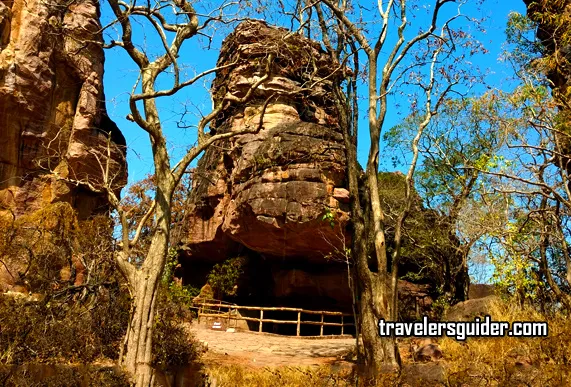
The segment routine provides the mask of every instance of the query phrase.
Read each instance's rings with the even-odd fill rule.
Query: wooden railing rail
[[[325,326],[341,327],[341,335],[345,334],[345,327],[356,325],[352,322],[346,322],[345,317],[353,317],[353,315],[341,312],[327,311],[316,311],[299,308],[283,307],[271,307],[241,306],[216,300],[197,301],[196,305],[190,308],[198,310],[198,316],[199,322],[201,317],[222,317],[228,320],[236,320],[253,321],[259,323],[258,332],[263,332],[263,322],[279,324],[296,324],[296,335],[300,336],[301,325],[315,325],[320,326],[320,336],[323,336]],[[297,312],[297,318],[294,320],[281,320],[264,318],[264,311],[276,311]],[[260,318],[250,317],[245,317],[238,314],[231,313],[239,310],[251,310],[260,312]],[[322,316],[320,321],[302,321],[301,314],[318,315]],[[339,316],[341,323],[324,321],[324,316]]]

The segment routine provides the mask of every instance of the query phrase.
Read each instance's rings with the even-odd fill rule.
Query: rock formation
[[[345,297],[347,287],[339,291],[342,281],[331,281],[326,255],[342,249],[346,242],[344,229],[349,220],[345,174],[345,151],[332,92],[333,85],[340,82],[342,67],[330,60],[317,43],[281,28],[274,28],[259,20],[241,23],[223,44],[218,65],[238,64],[217,72],[212,91],[215,106],[221,103],[225,92],[241,96],[264,74],[267,63],[271,61],[271,76],[253,94],[248,103],[227,106],[211,126],[212,131],[222,133],[262,124],[257,134],[239,135],[209,148],[199,163],[194,175],[191,215],[186,224],[185,259],[193,261],[193,270],[202,262],[218,262],[233,254],[247,250],[270,263],[268,269],[275,282],[273,288],[277,297],[286,297],[318,290],[322,296]],[[314,274],[308,272],[308,263],[313,265]]]
[[[337,310],[352,312],[352,298],[349,286],[346,250],[350,245],[349,193],[346,188],[346,165],[344,144],[333,94],[333,85],[339,84],[344,68],[330,60],[318,44],[304,37],[259,21],[241,23],[223,43],[218,66],[236,65],[217,71],[212,90],[215,108],[221,105],[227,92],[242,97],[265,74],[267,63],[271,61],[270,76],[244,104],[227,104],[211,126],[212,131],[219,133],[259,127],[259,133],[236,136],[208,148],[195,170],[180,257],[181,267],[177,275],[182,277],[184,283],[199,287],[203,285],[214,264],[239,256],[247,258],[233,301],[240,304],[289,306],[317,310]],[[457,256],[442,248],[437,250],[439,255],[427,265],[420,261],[427,251],[412,256],[417,246],[407,243],[411,257],[404,257],[403,272],[413,271],[417,275],[399,282],[403,318],[416,318],[430,307],[436,289],[454,281],[458,267]],[[387,174],[395,177],[380,190],[387,195],[383,203],[394,201],[396,206],[403,201],[402,175]],[[424,209],[419,197],[414,206],[415,219],[428,229],[422,236],[431,241],[436,215]],[[450,241],[444,231],[439,240]],[[446,273],[442,273],[447,263],[451,265]]]
[[[211,126],[211,131],[222,132],[242,129],[248,125],[258,125],[265,100],[270,98],[262,118],[263,128],[256,134],[240,135],[209,149],[201,160],[195,178],[195,186],[193,190],[194,213],[189,221],[188,238],[195,246],[225,238],[235,241],[252,250],[280,257],[296,256],[321,258],[332,250],[331,243],[338,245],[339,236],[348,219],[347,212],[339,200],[346,200],[344,147],[332,96],[332,84],[339,81],[339,66],[329,61],[318,45],[309,40],[281,29],[270,27],[261,22],[242,23],[224,42],[218,65],[223,66],[238,60],[238,66],[218,72],[212,90],[215,105],[220,104],[220,97],[227,92],[237,95],[245,93],[260,76],[271,53],[275,55],[271,67],[271,78],[260,86],[249,103],[225,109]],[[322,220],[325,213],[335,213],[334,227]],[[307,68],[315,58],[316,73]],[[305,57],[299,53],[306,50]]]
[[[0,209],[9,209],[17,216],[37,209],[50,202],[67,201],[79,211],[80,217],[84,218],[107,207],[106,195],[94,191],[88,185],[98,188],[102,181],[101,165],[111,164],[109,177],[113,189],[120,190],[126,183],[125,138],[106,114],[103,90],[103,66],[104,60],[99,18],[99,3],[94,0],[81,0],[77,2],[30,0],[0,0]],[[106,157],[109,149],[111,158]]]

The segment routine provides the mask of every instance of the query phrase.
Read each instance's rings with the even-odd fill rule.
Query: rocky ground
[[[230,365],[239,365],[247,368],[282,367],[330,366],[333,373],[348,371],[355,367],[354,358],[355,339],[349,336],[323,337],[325,338],[283,336],[274,334],[239,331],[235,332],[215,331],[206,326],[194,324],[191,329],[196,338],[208,348],[203,357],[205,365],[225,366]],[[404,364],[401,386],[435,385],[443,381],[444,369],[440,361],[432,362],[414,362],[410,354],[411,342],[403,341],[399,345]]]
[[[355,346],[355,338],[348,336],[329,338],[311,338],[284,336],[267,333],[216,331],[201,325],[193,325],[192,331],[196,338],[207,345],[208,350],[205,355],[205,360],[215,360],[219,363],[234,364],[241,364],[260,367],[269,366],[305,366],[331,364],[350,365],[344,359],[346,355],[353,351]]]

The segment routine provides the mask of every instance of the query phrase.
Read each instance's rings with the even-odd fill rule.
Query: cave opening
[[[268,257],[250,250],[240,252],[240,256],[247,257],[242,268],[242,272],[237,281],[234,294],[221,296],[220,300],[241,306],[297,309],[307,311],[301,312],[299,336],[341,335],[341,313],[345,314],[343,318],[343,334],[351,335],[355,333],[355,328],[351,325],[354,321],[352,314],[351,292],[348,286],[346,269],[345,265],[335,265],[330,262],[312,263],[307,261]],[[298,335],[298,312],[289,310],[264,310],[263,315],[262,332],[293,336]],[[224,262],[208,262],[188,257],[182,262],[177,276],[182,278],[182,283],[199,289],[207,283],[209,276],[216,264],[220,264]],[[239,310],[240,316],[255,319],[260,319],[260,310]],[[247,321],[245,325],[252,331],[259,331],[260,327],[259,321]],[[321,324],[321,311],[338,313],[335,315],[323,315],[323,323],[336,325],[324,325],[322,331]],[[276,321],[286,321],[281,323]]]

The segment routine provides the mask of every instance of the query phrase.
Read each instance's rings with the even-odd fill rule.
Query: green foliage
[[[500,293],[506,295],[511,295],[519,298],[522,302],[527,299],[534,300],[537,295],[538,278],[533,274],[537,268],[535,262],[527,256],[522,253],[527,245],[534,244],[538,238],[537,234],[533,231],[527,222],[524,227],[525,218],[521,220],[508,221],[506,226],[501,235],[502,241],[502,249],[495,251],[490,249],[489,256],[490,263],[495,267],[492,281]]]
[[[447,310],[451,305],[450,301],[451,301],[446,295],[442,295],[436,299],[432,304],[431,307],[431,311],[434,317],[434,318],[439,319],[445,314]]]
[[[192,299],[199,294],[199,290],[189,285],[183,285],[174,276],[176,268],[179,266],[177,249],[171,248],[168,252],[167,261],[158,290],[154,329],[153,334],[153,365],[160,368],[165,369],[170,367],[186,365],[199,357],[199,351],[196,342],[187,327],[194,314],[188,309],[192,304]]]
[[[543,51],[543,47],[535,38],[535,31],[538,25],[528,17],[517,12],[511,12],[508,16],[508,20],[506,28],[506,36],[508,44],[510,44],[510,51],[504,54],[521,67],[526,67],[530,65],[533,59],[539,58]]]
[[[243,267],[246,262],[246,257],[235,257],[227,260],[222,263],[214,265],[214,266],[211,272],[208,276],[208,281],[215,293],[216,297],[221,297],[225,295],[230,296],[235,295],[239,278],[243,273]]]
[[[268,168],[275,165],[276,163],[268,156],[261,153],[255,153],[254,158],[255,168],[258,170]]]
[[[444,101],[439,114],[435,117],[419,142],[420,162],[415,173],[416,187],[428,206],[447,214],[457,204],[456,200],[463,194],[465,188],[482,179],[480,172],[498,166],[499,157],[503,157],[498,153],[505,136],[499,123],[489,118],[499,115],[503,109],[505,101],[501,92],[489,92],[481,96],[473,98],[451,99]],[[400,124],[390,129],[384,136],[389,152],[395,155],[402,154],[404,158],[394,158],[393,165],[408,165],[405,159],[411,157],[410,140],[416,133],[421,117],[413,113]],[[402,186],[404,190],[404,180]]]
[[[168,253],[167,260],[161,281],[162,285],[166,290],[166,294],[169,299],[175,303],[190,307],[192,303],[193,298],[199,294],[200,290],[190,285],[182,285],[180,281],[176,280],[174,276],[175,270],[179,265],[178,258],[178,252],[175,248],[171,248]]]
[[[419,282],[426,280],[425,275],[415,272],[406,272],[401,278],[401,279],[410,281],[414,283]]]
[[[321,220],[325,222],[328,222],[332,229],[333,228],[335,227],[335,214],[331,209],[327,207],[325,210],[325,212]]]

